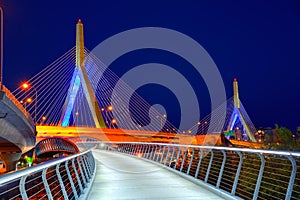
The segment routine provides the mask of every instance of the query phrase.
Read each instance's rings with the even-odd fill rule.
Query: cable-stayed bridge
[[[239,98],[237,79],[233,81],[234,95],[190,128],[180,130],[169,122],[166,115],[157,111],[107,67],[83,45],[83,24],[79,20],[76,31],[76,45],[55,61],[33,77],[12,93],[3,86],[0,99],[1,123],[1,127],[13,134],[1,134],[2,141],[13,145],[7,155],[14,155],[10,162],[8,157],[6,161],[12,167],[20,154],[26,152],[26,148],[34,145],[37,130],[37,143],[35,151],[37,155],[51,155],[65,150],[76,154],[40,164],[29,168],[0,176],[0,199],[83,199],[87,198],[114,199],[140,199],[144,198],[159,199],[294,199],[300,199],[299,153],[214,146],[225,142],[220,134],[237,137],[235,132],[240,132],[240,140],[255,142],[254,134],[256,130]],[[1,160],[5,158],[3,144],[1,149]],[[113,90],[117,82],[121,87],[117,90]],[[10,152],[13,146],[19,153]],[[221,124],[219,118],[224,118],[225,122]],[[3,126],[4,122],[11,126]]]
[[[239,98],[237,79],[233,81],[234,96],[216,108],[211,113],[189,128],[181,130],[167,121],[167,115],[157,111],[104,64],[84,46],[82,21],[78,21],[76,29],[76,45],[47,67],[23,84],[23,88],[18,88],[11,94],[5,87],[3,91],[11,103],[6,102],[6,107],[13,108],[10,104],[14,103],[14,110],[7,115],[18,114],[18,118],[10,118],[10,123],[15,120],[14,128],[21,127],[17,123],[26,123],[26,130],[35,124],[37,133],[37,146],[39,154],[57,152],[64,149],[69,151],[81,149],[80,153],[50,161],[0,177],[0,198],[9,199],[83,199],[89,196],[93,199],[98,198],[147,198],[208,199],[300,199],[299,153],[291,152],[223,147],[217,146],[225,143],[221,135],[236,137],[238,131],[240,140],[256,142],[254,135],[256,130]],[[32,145],[35,139],[33,127],[28,141],[24,142],[19,148]],[[113,89],[117,82],[120,87],[117,91]],[[225,119],[225,123],[219,123],[221,118]],[[19,153],[27,151],[23,148]],[[5,98],[0,103],[5,104]],[[60,138],[69,138],[61,141]],[[221,112],[225,108],[227,112]],[[20,128],[19,132],[25,131]]]
[[[105,137],[114,135],[114,137],[106,138],[106,140],[121,141],[129,141],[180,142],[196,144],[201,144],[211,136],[213,139],[208,143],[213,144],[218,143],[220,133],[224,131],[233,131],[237,128],[241,128],[243,138],[239,139],[255,142],[254,134],[256,130],[239,99],[237,81],[234,79],[234,97],[225,102],[217,108],[209,115],[204,118],[191,127],[184,130],[180,130],[169,122],[166,115],[157,111],[132,89],[104,64],[94,54],[84,47],[83,23],[79,20],[76,26],[76,46],[72,48],[59,58],[23,84],[24,88],[18,88],[13,92],[17,98],[21,101],[28,112],[32,115],[37,127],[38,137],[60,136],[71,137],[94,133],[92,136],[105,141]],[[222,121],[223,117],[226,123],[215,123]],[[114,89],[117,83],[120,89]],[[227,108],[227,112],[222,112],[223,108]]]

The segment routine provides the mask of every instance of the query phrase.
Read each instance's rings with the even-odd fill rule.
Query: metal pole
[[[33,86],[33,88],[35,91],[35,113],[34,122],[36,125],[37,121],[37,106],[38,96],[37,91]]]
[[[0,35],[1,44],[0,49],[1,47],[0,58],[0,89],[2,92],[3,88],[3,22],[4,24],[3,15],[3,10],[1,6],[0,5],[1,19],[1,37]]]

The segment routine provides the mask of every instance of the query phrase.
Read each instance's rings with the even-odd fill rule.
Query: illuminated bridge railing
[[[300,199],[300,153],[295,153],[280,151],[274,151],[236,148],[201,146],[194,146],[170,144],[136,143],[110,143],[108,147],[103,144],[99,145],[100,148],[127,154],[155,162],[176,173],[200,184],[215,192],[232,199]]]
[[[4,175],[0,177],[0,199],[77,199],[86,197],[93,181],[95,173],[95,162],[91,152],[91,150],[85,152],[67,157],[51,161],[9,174]]]

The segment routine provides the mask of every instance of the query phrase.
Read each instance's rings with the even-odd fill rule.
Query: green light
[[[25,160],[26,160],[29,166],[31,166],[33,162],[33,158],[31,157],[25,156]]]

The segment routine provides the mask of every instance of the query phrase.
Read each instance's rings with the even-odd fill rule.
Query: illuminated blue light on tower
[[[69,125],[69,123],[72,111],[75,101],[76,97],[80,84],[80,79],[78,74],[78,70],[76,69],[74,72],[71,82],[71,83],[73,86],[71,90],[70,92],[69,90],[69,99],[63,119],[61,125],[63,127],[65,127]],[[72,84],[73,83],[75,84]]]
[[[237,119],[238,115],[236,114],[235,114],[231,125],[230,130],[233,130],[233,127]]]

